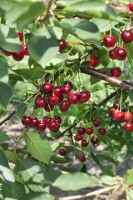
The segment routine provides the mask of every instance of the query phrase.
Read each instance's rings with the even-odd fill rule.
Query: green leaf
[[[39,16],[42,15],[45,9],[45,6],[43,2],[34,2],[24,1],[20,1],[22,2],[18,2],[15,6],[12,6],[10,10],[6,13],[6,19],[10,22],[15,22],[27,20],[31,19],[35,19]]]
[[[107,67],[110,62],[109,54],[107,49],[105,48],[101,48],[103,49],[97,50],[96,54],[97,52],[97,56],[98,58],[100,63],[105,67]]]
[[[1,93],[0,98],[0,104],[2,104],[5,108],[9,102],[12,95],[12,88],[8,85],[4,83],[0,82],[0,95]]]
[[[133,170],[128,170],[125,176],[124,175],[124,180],[125,184],[127,184],[129,186],[133,184]]]
[[[55,199],[54,196],[51,195],[47,193],[43,192],[33,192],[31,193],[26,195],[19,199],[21,200],[25,200],[23,199],[28,200],[39,200],[37,199],[42,200],[54,200]]]
[[[100,181],[95,177],[94,176],[90,176],[84,173],[77,172],[75,173],[70,173],[64,174],[60,176],[55,181],[53,185],[55,187],[59,188],[64,191],[74,191],[85,188],[89,187],[93,187],[96,186],[101,185]]]
[[[0,58],[0,78],[6,76],[8,74],[8,70],[6,69],[8,69],[8,65],[5,61]]]
[[[17,82],[18,81],[23,81],[22,77],[16,74],[9,74],[9,82],[11,85],[15,85]]]
[[[32,156],[33,157],[38,160],[44,163],[48,164],[52,153],[52,148],[51,150],[50,142],[48,141],[38,133],[36,132],[27,132],[25,135],[25,141],[27,146],[27,150]]]
[[[53,32],[52,28],[49,28],[47,29],[43,27],[44,28],[40,28],[33,32],[32,35],[29,40],[28,45],[28,51],[32,58],[38,63],[42,66],[45,67],[47,63],[53,59],[57,54],[59,50],[58,41]]]
[[[118,184],[118,183],[115,177],[112,177],[110,176],[105,175],[101,177],[101,180],[103,184],[110,185],[114,185]]]
[[[97,158],[100,160],[106,160],[115,164],[116,164],[116,161],[111,157],[107,155],[99,154],[97,154]]]
[[[13,28],[10,28],[9,26],[2,24],[0,24],[0,46],[4,49],[8,51],[15,52],[22,49],[22,47],[19,39]]]
[[[22,118],[22,117],[24,114],[27,108],[27,104],[26,103],[22,103],[17,106],[16,114],[17,118],[20,118],[18,119]]]
[[[3,142],[10,139],[10,137],[4,133],[1,133],[0,131],[0,143],[4,143]]]

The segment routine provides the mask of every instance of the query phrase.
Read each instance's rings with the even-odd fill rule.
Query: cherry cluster
[[[118,102],[114,102],[113,106],[109,111],[109,115],[115,119],[116,120],[120,122],[124,122],[124,121],[126,122],[124,126],[125,130],[128,131],[133,131],[133,116],[132,112],[128,111],[124,111],[126,112],[119,110],[120,103],[117,101]]]

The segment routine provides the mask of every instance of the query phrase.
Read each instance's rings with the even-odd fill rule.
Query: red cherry
[[[68,81],[65,81],[63,85],[68,85],[72,88],[70,89],[73,89],[73,85],[72,82]]]
[[[46,122],[44,121],[40,122],[39,121],[37,128],[39,131],[44,131],[46,127]]]
[[[82,147],[87,147],[89,142],[87,140],[83,138],[81,142]]]
[[[107,47],[113,47],[114,46],[116,42],[116,38],[113,36],[108,35],[104,36],[103,40],[103,44]]]
[[[123,121],[125,117],[125,113],[121,111],[116,111],[114,115],[114,118],[118,121]]]
[[[22,51],[24,55],[29,55],[27,48],[27,44],[26,43],[22,43],[22,48],[24,49],[20,51]]]
[[[128,111],[125,112],[125,116],[124,120],[127,121],[132,119],[132,113]]]
[[[109,51],[109,55],[111,59],[115,60],[116,58],[116,53],[115,49],[116,48],[112,49]]]
[[[78,97],[77,93],[69,93],[68,96],[68,102],[71,104],[77,104],[79,98]]]
[[[78,133],[75,135],[75,140],[78,141],[82,140],[83,139],[83,135]]]
[[[18,32],[17,34],[21,42],[23,39],[23,33],[22,32]]]
[[[99,126],[98,131],[100,135],[105,135],[106,133],[106,129],[101,127],[100,128]]]
[[[59,96],[59,103],[63,101],[63,96]]]
[[[32,118],[29,116],[23,116],[23,118],[21,120],[23,125],[28,126],[32,125],[31,124]]]
[[[47,103],[45,99],[43,97],[39,96],[37,98],[36,96],[35,103],[36,107],[40,108],[44,107]]]
[[[117,60],[125,60],[127,55],[125,47],[119,47],[114,51],[116,52],[116,56]]]
[[[43,92],[47,92],[46,93],[52,92],[53,86],[53,85],[47,82],[45,82],[42,87]]]
[[[43,119],[44,122],[45,120],[46,124],[47,126],[51,121],[52,120],[51,117],[47,116],[46,115]]]
[[[53,110],[54,106],[52,105],[46,104],[44,107],[45,111],[47,112],[51,112]]]
[[[116,110],[114,108],[110,108],[112,109],[109,109],[109,115],[112,117],[114,117],[115,113]]]
[[[60,126],[60,124],[56,121],[55,120],[51,121],[48,125],[48,128],[51,130],[49,131],[56,132],[59,130]]]
[[[85,132],[85,128],[83,127],[79,127],[77,130],[78,133],[80,134],[84,134]]]
[[[12,55],[13,59],[17,61],[21,61],[24,57],[24,55],[21,49],[20,51],[16,52]]]
[[[64,94],[69,94],[71,91],[71,87],[68,85],[64,85]]]
[[[54,94],[59,97],[63,95],[64,91],[64,88],[62,86],[58,86],[54,88]]]
[[[60,52],[64,50],[65,48],[66,50],[67,45],[66,41],[64,39],[60,39],[62,40],[59,40],[59,50]]]
[[[92,127],[87,127],[89,128],[85,128],[85,133],[89,135],[91,135],[94,131]]]
[[[14,54],[16,52],[5,51],[7,50],[2,49],[2,51],[6,56],[10,56]]]
[[[96,136],[91,136],[91,143],[93,144],[97,144],[99,140],[100,139]]]
[[[84,154],[80,154],[78,158],[78,160],[82,163],[86,161],[86,156]]]
[[[91,96],[89,91],[83,91],[79,93],[79,96],[80,102],[86,102],[90,99],[90,95]]]
[[[58,98],[60,97],[53,95],[55,96],[49,96],[48,99],[49,104],[53,105],[57,105],[58,104],[60,99]]]
[[[126,43],[129,43],[133,41],[133,32],[130,30],[124,30],[123,32],[122,30],[121,36],[122,40]]]
[[[70,107],[70,103],[66,100],[64,100],[60,105],[60,109],[62,112],[66,112]]]
[[[95,127],[98,127],[101,123],[99,119],[95,119],[94,121],[93,119],[93,123]]]
[[[124,127],[126,131],[132,131],[133,129],[133,123],[132,122],[129,122],[125,123]]]
[[[133,3],[129,3],[128,6],[129,9],[132,13],[133,11]]]
[[[59,116],[55,116],[54,119],[56,121],[60,124],[61,124],[62,120],[63,119]]]
[[[59,154],[62,156],[65,156],[66,154],[66,150],[62,148],[59,150]]]
[[[119,101],[117,101],[113,103],[113,108],[118,109],[120,105]]]
[[[31,127],[38,127],[39,121],[37,118],[32,118],[31,121]]]
[[[111,70],[111,72],[112,76],[113,76],[117,77],[121,75],[122,72],[120,68],[118,67],[113,67]]]
[[[92,67],[96,67],[97,66],[99,61],[97,57],[90,57],[89,61],[91,62],[90,66]]]

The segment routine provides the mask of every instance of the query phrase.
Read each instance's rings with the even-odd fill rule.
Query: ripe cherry
[[[122,40],[126,43],[129,43],[133,41],[133,32],[130,30],[124,30],[123,32],[122,30],[121,36]]]
[[[79,127],[77,130],[78,133],[80,134],[84,134],[85,132],[85,128],[83,127]]]
[[[31,127],[38,127],[39,121],[37,118],[32,118],[31,121]]]
[[[20,51],[16,52],[12,55],[13,59],[17,61],[21,61],[24,57],[24,55],[21,49]]]
[[[59,149],[59,153],[61,156],[65,156],[66,154],[66,150],[64,148],[60,148],[62,149]]]
[[[81,142],[82,147],[87,147],[89,142],[84,138],[83,138]]]
[[[59,97],[63,95],[64,91],[64,88],[61,86],[56,86],[54,89],[54,94]]]
[[[82,163],[86,161],[86,157],[85,154],[81,154],[78,156],[78,160]]]
[[[98,127],[101,123],[99,119],[95,119],[94,121],[93,119],[93,125],[94,123],[95,127]]]
[[[60,124],[61,124],[62,120],[63,119],[59,116],[55,116],[54,119],[56,121]]]
[[[14,54],[16,52],[5,51],[7,50],[2,49],[2,51],[6,56],[10,56]]]
[[[125,116],[124,120],[127,121],[132,119],[132,113],[128,111],[125,112]]]
[[[65,48],[66,50],[67,45],[66,41],[64,39],[60,39],[62,40],[59,40],[59,50],[60,52],[64,50]]]
[[[99,138],[96,136],[91,136],[91,143],[93,144],[97,144],[99,142]]]
[[[64,94],[69,94],[71,91],[71,87],[68,85],[64,85]]]
[[[79,93],[79,96],[80,102],[86,102],[90,99],[90,95],[91,96],[89,91],[83,91]]]
[[[58,98],[60,97],[53,95],[55,96],[49,96],[48,99],[49,104],[53,105],[57,105],[58,104],[60,99]]]
[[[62,112],[66,112],[70,107],[70,103],[66,100],[64,100],[60,105],[60,109]]]
[[[116,52],[116,56],[117,60],[125,60],[127,55],[125,47],[119,47],[114,51]]]
[[[68,81],[65,81],[63,85],[68,85],[72,88],[70,89],[73,89],[73,85],[72,82]]]
[[[116,54],[115,47],[113,50],[112,48],[109,52],[109,57],[114,60],[116,59]]]
[[[46,125],[47,125],[45,121],[41,121],[43,122],[39,122],[37,128],[39,131],[44,131],[46,127]]]
[[[112,109],[109,109],[109,115],[112,117],[114,117],[115,113],[116,110],[114,108],[110,108]]]
[[[26,43],[22,43],[22,48],[24,49],[20,51],[22,51],[24,55],[29,55],[27,47],[27,44]]]
[[[78,97],[77,93],[69,93],[68,96],[68,102],[71,104],[77,104],[79,98]]]
[[[75,140],[77,141],[81,141],[83,139],[83,135],[78,133],[75,135]]]
[[[45,82],[42,87],[43,92],[44,92],[48,93],[52,91],[53,87],[53,85],[47,82]]]
[[[36,96],[35,103],[36,107],[40,108],[44,107],[47,103],[45,99],[43,97],[39,96],[37,98]]]
[[[113,36],[108,35],[104,36],[103,40],[103,44],[107,47],[113,47],[114,46],[116,42],[116,38]]]
[[[111,70],[111,72],[112,76],[113,76],[117,77],[121,75],[122,72],[120,68],[118,67],[113,67]]]
[[[119,111],[119,110],[115,112],[114,117],[117,121],[123,121],[125,117],[125,113],[121,111]]]
[[[128,6],[129,9],[132,13],[133,11],[133,3],[129,3]]]
[[[85,128],[85,133],[89,135],[91,135],[94,131],[92,127],[87,127],[89,128]]]
[[[17,34],[21,42],[23,39],[23,33],[21,32],[17,32]]]
[[[113,108],[118,109],[120,105],[119,101],[117,101],[113,103]]]
[[[51,117],[47,116],[46,115],[43,119],[44,122],[45,120],[46,124],[47,126],[51,121],[52,120]]]
[[[125,123],[124,127],[126,131],[133,131],[133,123],[132,122],[128,122],[126,123]]]
[[[59,130],[60,126],[60,124],[56,121],[55,120],[51,121],[48,125],[48,128],[51,130],[49,131],[56,132]]]
[[[98,133],[101,135],[105,135],[106,133],[106,129],[101,127],[98,128]]]
[[[21,120],[23,125],[28,126],[32,125],[31,124],[32,118],[29,116],[23,116],[23,118]]]
[[[90,66],[92,67],[96,67],[97,66],[99,61],[97,57],[90,57],[89,61],[91,62]]]

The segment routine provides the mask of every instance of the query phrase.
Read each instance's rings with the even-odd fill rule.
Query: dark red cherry
[[[63,85],[68,85],[72,88],[70,89],[73,89],[73,85],[72,82],[68,81],[65,81]]]
[[[70,103],[66,100],[64,100],[60,105],[60,109],[62,112],[66,112],[70,107]]]
[[[21,49],[20,51],[16,52],[12,55],[13,59],[17,61],[21,61],[24,57],[24,55]]]
[[[114,60],[116,59],[116,54],[115,47],[113,50],[112,48],[109,52],[109,57]]]
[[[80,92],[79,96],[80,102],[86,102],[90,99],[90,95],[91,96],[89,91],[83,91],[81,92]]]
[[[133,123],[132,122],[128,122],[126,123],[125,123],[124,127],[126,131],[133,131]]]
[[[86,161],[86,157],[85,154],[81,154],[78,156],[78,160],[82,163]]]
[[[119,47],[114,51],[116,52],[116,56],[117,60],[125,60],[127,55],[127,53],[125,47]]]
[[[119,77],[120,76],[122,72],[120,68],[118,67],[113,67],[111,70],[111,72],[112,76]]]
[[[118,109],[120,105],[119,101],[117,101],[113,103],[113,108]]]
[[[83,147],[87,147],[89,143],[86,139],[83,138],[81,142],[81,146]]]
[[[78,133],[77,133],[74,138],[75,138],[76,141],[81,141],[83,139],[83,135]]]
[[[90,138],[92,144],[97,144],[99,142],[99,138],[96,136],[91,136],[91,140]]]
[[[133,41],[133,32],[130,30],[124,30],[123,32],[122,30],[121,36],[122,40],[126,43],[129,43]]]
[[[51,121],[48,125],[48,128],[51,130],[49,131],[56,132],[59,130],[60,126],[60,124],[56,121],[55,120]]]
[[[31,126],[31,124],[32,118],[29,116],[23,116],[23,118],[21,120],[22,124],[26,126]]]
[[[54,89],[54,94],[59,97],[63,95],[64,91],[64,88],[61,86],[56,86]]]
[[[32,118],[31,121],[31,127],[38,127],[39,121],[37,118]]]
[[[53,87],[53,85],[47,82],[45,82],[42,87],[43,92],[48,93],[52,91]]]
[[[56,121],[60,124],[61,124],[62,120],[63,119],[59,116],[55,116],[54,119]]]
[[[17,34],[21,42],[23,39],[23,33],[22,32],[18,32]]]
[[[77,93],[70,93],[68,94],[68,98],[67,98],[69,103],[72,104],[77,104],[78,102],[78,98],[79,100]]]
[[[109,115],[112,117],[114,117],[115,113],[116,110],[114,108],[110,108],[112,109],[109,109]]]
[[[66,155],[66,150],[64,148],[60,148],[62,149],[59,149],[59,155],[64,156]]]
[[[91,135],[94,131],[92,127],[88,127],[86,128],[85,129],[85,133],[89,135]]]
[[[78,129],[77,127],[77,132],[80,134],[84,134],[85,132],[85,128],[83,127],[79,127]]]
[[[36,107],[40,108],[44,107],[47,103],[45,99],[43,97],[39,96],[37,98],[36,96],[35,103]]]
[[[69,94],[71,91],[71,87],[68,85],[64,85],[64,94]]]
[[[89,60],[91,62],[90,66],[92,67],[96,67],[98,65],[99,61],[97,57],[90,57]]]
[[[59,40],[59,50],[60,52],[64,50],[65,48],[66,50],[67,45],[66,41],[64,39],[60,39],[62,40]]]
[[[46,125],[47,125],[45,121],[41,121],[43,122],[39,122],[37,128],[39,131],[44,131],[46,127]]]
[[[45,120],[46,124],[47,126],[51,121],[52,120],[51,117],[47,116],[46,115],[43,119],[44,122]]]
[[[129,9],[132,13],[133,11],[133,3],[129,3],[128,6]]]
[[[14,54],[16,52],[5,51],[7,50],[2,49],[2,51],[6,56],[10,56]]]
[[[125,117],[125,113],[121,111],[117,110],[114,115],[114,118],[118,121],[123,121]]]
[[[20,51],[22,51],[24,55],[29,55],[27,47],[27,44],[26,43],[22,43],[22,48],[24,49]]]
[[[48,99],[49,104],[53,105],[57,105],[58,104],[60,99],[58,98],[60,97],[53,95],[55,96],[49,96]]]
[[[99,119],[95,119],[94,121],[93,119],[93,123],[95,127],[101,126],[100,125],[101,123]]]
[[[104,36],[103,40],[103,44],[107,47],[113,47],[114,46],[116,42],[116,38],[113,36],[108,35]]]
[[[132,112],[127,111],[125,112],[125,116],[124,120],[126,121],[131,120],[133,115],[132,116]]]
[[[98,131],[100,135],[105,135],[106,133],[106,129],[101,127],[100,128],[99,126]]]

